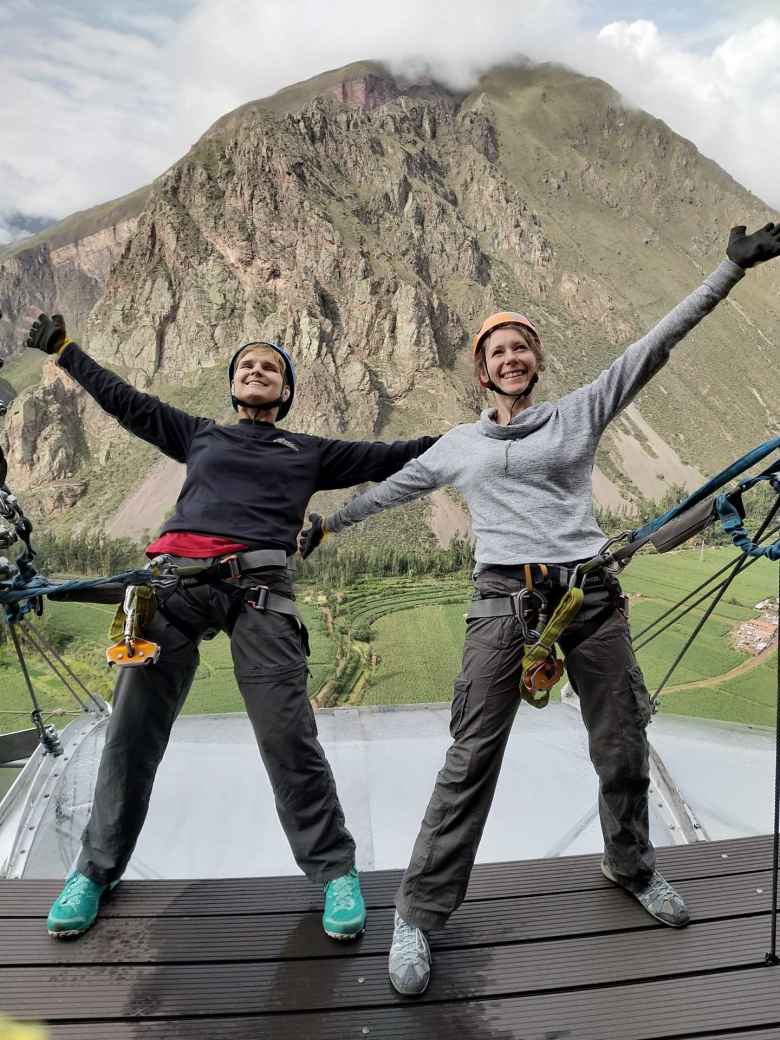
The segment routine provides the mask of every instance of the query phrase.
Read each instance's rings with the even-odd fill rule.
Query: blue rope
[[[740,514],[728,495],[721,494],[715,498],[715,508],[720,519],[723,530],[729,535],[734,545],[746,555],[753,557],[765,557],[773,561],[780,559],[780,539],[769,545],[761,546],[750,539]],[[780,466],[780,460],[763,473],[741,483],[738,488],[739,493],[752,487],[760,481],[768,480],[776,493],[780,494],[780,480],[773,474]]]
[[[0,605],[11,605],[42,596],[47,596],[56,593],[88,591],[113,583],[140,585],[151,583],[154,576],[150,570],[132,570],[108,577],[60,582],[54,582],[38,574],[29,580],[21,582],[18,578],[8,583],[0,583]]]

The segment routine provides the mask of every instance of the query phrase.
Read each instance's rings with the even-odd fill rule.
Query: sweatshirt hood
[[[548,422],[554,411],[554,406],[549,403],[536,404],[517,414],[506,427],[496,422],[497,409],[493,408],[483,410],[480,416],[479,423],[480,432],[484,435],[498,439],[521,439],[538,430]]]

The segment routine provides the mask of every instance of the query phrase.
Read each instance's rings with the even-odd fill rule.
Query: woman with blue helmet
[[[240,347],[229,363],[230,400],[239,417],[237,424],[225,425],[189,414],[136,389],[98,364],[67,337],[62,317],[41,315],[32,327],[25,345],[56,355],[56,362],[125,428],[186,466],[186,476],[173,513],[146,552],[162,570],[197,570],[204,583],[185,588],[174,585],[143,633],[162,648],[156,663],[120,670],[91,812],[77,865],[50,911],[47,929],[55,937],[81,934],[94,922],[103,895],[121,879],[144,823],[155,774],[198,667],[198,642],[223,630],[229,635],[236,676],[274,792],[278,814],[298,866],[311,880],[325,887],[324,930],[335,939],[351,939],[364,930],[365,908],[355,867],[355,843],[345,824],[332,773],[317,738],[316,722],[306,689],[307,634],[295,608],[289,561],[294,552],[308,501],[315,492],[384,479],[435,443],[432,436],[406,442],[350,442],[279,430],[275,423],[288,414],[295,395],[295,372],[290,356],[278,343],[252,342]]]

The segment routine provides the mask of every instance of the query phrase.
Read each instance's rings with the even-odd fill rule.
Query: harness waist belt
[[[472,601],[466,615],[467,620],[482,618],[513,616],[518,616],[518,599],[520,592],[506,596],[492,596]],[[601,575],[597,574],[587,575],[583,583],[583,588],[603,587],[605,583]],[[561,571],[566,571],[566,568],[560,568]]]
[[[269,566],[281,566],[286,567],[288,562],[288,557],[286,553],[283,549],[261,549],[256,551],[245,552],[237,554],[237,560],[243,571],[251,570]]]
[[[494,569],[503,575],[508,575],[514,578],[520,578],[524,585],[530,582],[534,588],[547,582],[555,586],[567,589],[577,566],[581,566],[589,561],[584,560],[571,564],[538,564],[496,565],[488,565],[480,569],[480,573]],[[598,573],[588,575],[583,584],[590,587],[600,584],[604,584],[604,579]]]
[[[179,577],[200,579],[204,582],[214,579],[237,579],[241,574],[268,567],[286,567],[288,562],[287,554],[281,549],[261,549],[253,551],[238,553],[215,564],[205,566],[198,564],[179,565],[173,564],[172,569]]]

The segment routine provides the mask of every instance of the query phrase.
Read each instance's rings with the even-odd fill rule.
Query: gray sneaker
[[[389,976],[391,983],[397,992],[406,996],[417,996],[425,992],[430,981],[431,961],[430,948],[424,932],[420,929],[404,921],[396,910],[393,939],[389,955]]]
[[[683,898],[661,874],[654,870],[650,880],[641,884],[621,880],[613,874],[608,864],[602,859],[601,867],[602,873],[607,879],[623,888],[635,897],[647,912],[662,923],[671,927],[680,928],[686,926],[691,919]]]

